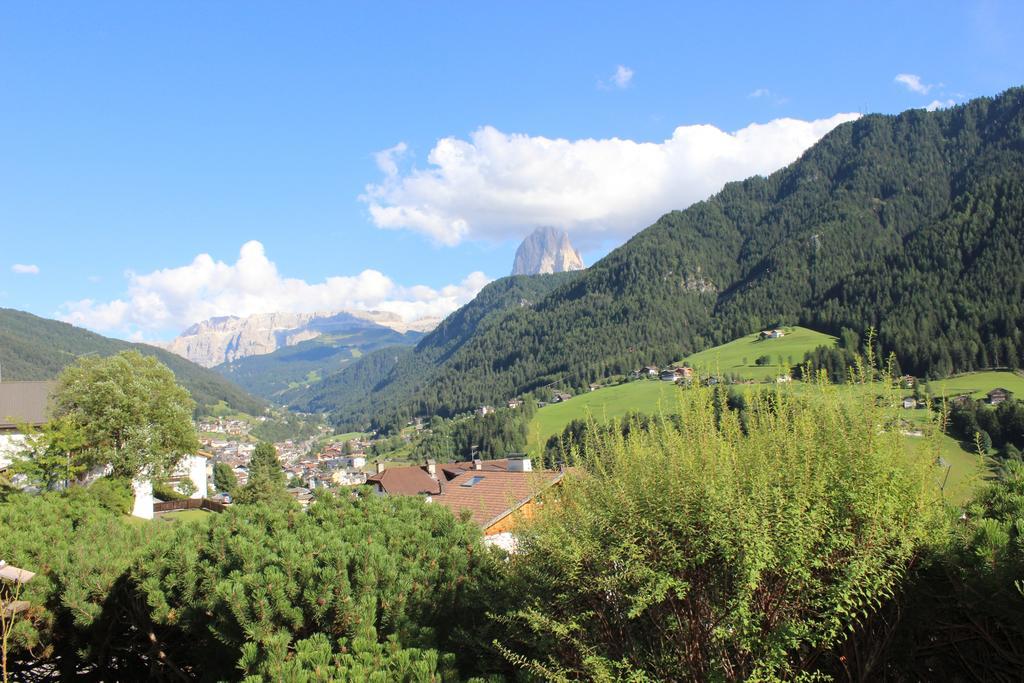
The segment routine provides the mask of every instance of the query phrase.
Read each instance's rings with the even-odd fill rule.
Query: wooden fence
[[[153,506],[154,513],[159,513],[179,510],[204,509],[213,512],[223,512],[226,508],[225,504],[205,498],[201,499],[190,499],[166,501],[167,502],[155,502]]]

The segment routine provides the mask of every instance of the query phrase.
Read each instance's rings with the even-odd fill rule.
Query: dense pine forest
[[[482,302],[524,284],[518,280],[499,281],[421,342],[412,354],[367,359],[368,368],[352,367],[323,383],[302,406],[335,411],[336,422],[353,425],[379,413],[383,421],[420,414],[451,414],[505,399],[554,382],[573,387],[650,362],[663,363],[770,325],[797,324],[832,333],[876,327],[880,345],[895,352],[903,370],[924,377],[988,367],[1020,367],[1024,348],[1024,189],[1024,89],[1016,88],[994,98],[981,98],[944,111],[912,110],[896,116],[871,115],[837,128],[787,168],[771,175],[729,184],[713,198],[665,216],[579,276],[568,278],[547,294],[522,305],[481,308]],[[477,310],[487,311],[481,320],[466,320]]]

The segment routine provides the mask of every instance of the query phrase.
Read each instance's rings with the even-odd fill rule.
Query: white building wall
[[[188,475],[195,485],[196,490],[190,497],[194,499],[208,498],[207,458],[199,455],[190,455],[187,460],[188,462]]]
[[[154,513],[153,507],[154,503],[153,490],[151,480],[147,479],[136,479],[132,481],[132,487],[134,495],[134,503],[132,513],[133,516],[145,519],[154,519]]]
[[[4,469],[12,463],[16,455],[21,452],[24,447],[26,437],[24,434],[16,433],[10,433],[8,434],[0,434],[0,469]]]

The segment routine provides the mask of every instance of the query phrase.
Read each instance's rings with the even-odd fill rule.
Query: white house
[[[367,461],[365,455],[352,455],[344,458],[345,467],[356,469],[360,469],[366,466]]]
[[[55,383],[46,381],[18,381],[14,382],[0,382],[0,470],[6,469],[10,465],[14,458],[24,447],[26,435],[22,431],[22,424],[34,428],[40,427],[47,421],[49,398]]]
[[[212,455],[202,451],[195,454],[186,455],[179,461],[168,480],[179,492],[184,492],[179,489],[179,485],[189,478],[194,486],[194,490],[189,497],[195,499],[202,499],[208,497],[209,462]]]

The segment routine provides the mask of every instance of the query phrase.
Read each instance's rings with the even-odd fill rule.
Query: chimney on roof
[[[513,457],[511,455],[508,459],[508,472],[532,472],[532,465],[530,457],[520,456]]]
[[[474,458],[472,462],[472,469],[475,470],[482,470],[482,460],[479,458]]]
[[[425,463],[425,468],[427,472],[432,478],[436,478],[436,463],[434,459],[427,459]]]
[[[379,474],[383,473],[385,469],[384,463],[380,461],[376,462],[376,473]]]

